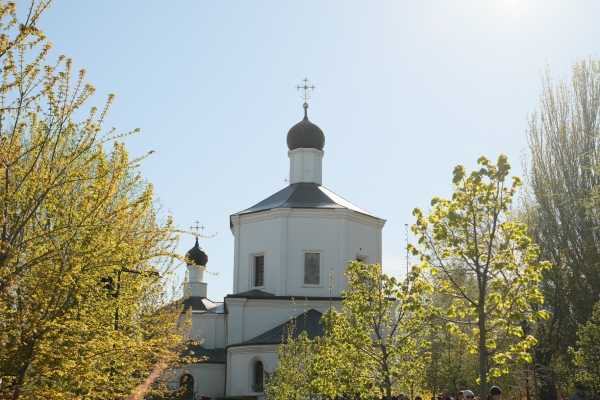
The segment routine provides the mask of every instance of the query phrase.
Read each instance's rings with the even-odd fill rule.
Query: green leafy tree
[[[577,333],[578,339],[577,344],[579,347],[576,352],[573,348],[568,349],[573,356],[574,363],[577,368],[576,374],[579,381],[584,382],[596,388],[600,388],[600,301],[595,306],[591,317],[585,326],[581,326]]]
[[[523,218],[527,219],[530,235],[540,245],[540,257],[553,263],[553,269],[545,270],[540,286],[551,318],[535,327],[540,341],[535,350],[536,375],[540,383],[539,394],[541,398],[557,398],[557,386],[568,384],[572,389],[572,380],[569,372],[570,358],[566,349],[576,346],[578,326],[585,325],[592,314],[594,304],[600,300],[600,213],[600,168],[600,62],[594,59],[575,61],[569,76],[555,79],[548,70],[544,76],[539,109],[530,116],[528,132],[529,154],[525,163],[527,190],[523,205]]]
[[[113,96],[101,113],[93,106],[85,116],[83,108],[95,89],[84,82],[85,72],[81,71],[78,78],[72,79],[72,62],[63,57],[54,65],[45,65],[50,45],[34,25],[47,2],[33,2],[27,23],[17,24],[13,3],[1,3],[0,8],[5,34],[0,37],[2,70],[0,77],[0,346],[0,397],[8,399],[31,398],[123,398],[153,375],[158,364],[166,366],[178,360],[186,329],[185,318],[181,319],[181,309],[169,295],[169,275],[178,256],[172,251],[178,240],[170,218],[162,218],[150,184],[142,179],[137,166],[139,159],[131,161],[123,144],[114,140],[115,132],[102,133],[102,124]],[[31,55],[38,45],[39,53]]]
[[[451,333],[445,326],[441,326],[441,329],[433,334],[431,340],[431,350],[430,361],[426,366],[424,377],[424,387],[430,389],[432,394],[441,393],[442,389],[447,388],[451,390],[457,390],[460,386],[471,387],[475,383],[477,378],[478,364],[477,356],[466,350],[465,344],[461,342],[459,337]]]
[[[411,230],[419,237],[420,248],[411,245],[411,251],[421,259],[421,268],[428,270],[433,275],[440,274],[438,292],[452,298],[452,302],[445,312],[449,330],[458,335],[468,346],[469,350],[479,355],[478,371],[480,397],[487,396],[487,380],[510,371],[510,360],[520,364],[532,361],[528,349],[537,342],[533,336],[524,336],[522,325],[523,320],[535,320],[549,317],[545,311],[532,308],[534,304],[542,304],[544,299],[537,287],[542,271],[550,267],[550,263],[538,261],[539,249],[526,234],[526,224],[509,220],[509,210],[517,188],[522,183],[518,177],[513,177],[511,186],[505,184],[510,168],[506,155],[501,155],[496,166],[484,157],[479,158],[480,169],[467,174],[464,166],[457,166],[453,173],[453,193],[451,199],[433,198],[431,202],[433,208],[428,217],[418,208],[413,211],[418,220]],[[475,290],[469,289],[457,278],[457,274],[469,274],[477,283]],[[500,351],[511,336],[523,339],[509,345],[505,351]],[[472,328],[471,334],[459,329],[459,325]]]
[[[318,341],[309,339],[306,331],[302,331],[295,339],[292,334],[296,328],[292,326],[288,331],[287,338],[284,343],[278,349],[278,363],[274,372],[267,376],[265,395],[271,399],[300,399],[305,397],[309,390],[312,378],[310,367]]]
[[[342,308],[340,312],[332,308],[321,319],[325,325],[325,334],[318,342],[309,369],[312,379],[308,392],[325,394],[333,396],[342,393],[378,396],[383,392],[390,400],[394,386],[409,390],[417,377],[423,371],[425,358],[420,354],[429,344],[426,339],[430,332],[431,306],[427,297],[433,290],[421,273],[420,267],[414,266],[406,279],[401,281],[382,273],[379,264],[368,265],[353,260],[345,273],[349,283],[349,290],[342,293]]]

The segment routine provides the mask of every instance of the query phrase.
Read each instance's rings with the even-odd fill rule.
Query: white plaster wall
[[[295,310],[291,300],[269,300],[249,299],[245,305],[243,317],[243,342],[252,339],[267,331],[288,321],[292,318],[301,314],[306,310],[314,309],[322,313],[328,310],[330,304],[328,300],[304,300],[300,298],[295,300],[296,303]],[[341,301],[333,301],[332,305],[341,310]]]
[[[216,324],[216,331],[215,348],[225,348],[227,344],[226,342],[227,338],[227,314],[219,314]]]
[[[261,290],[281,296],[290,296],[329,297],[329,276],[333,268],[333,297],[340,296],[342,290],[347,290],[347,281],[343,274],[349,261],[356,258],[357,254],[365,255],[370,263],[381,262],[381,230],[386,221],[345,209],[284,209],[280,208],[231,218],[234,224],[233,232],[235,237],[234,274],[234,294],[253,289],[252,268],[253,255],[265,254],[265,283]],[[303,280],[304,254],[308,251],[321,253],[320,284],[315,286],[304,285]]]
[[[299,148],[288,152],[288,156],[290,159],[290,184],[294,184],[300,182],[312,182],[322,184],[322,159],[324,155],[323,151],[311,148]]]
[[[241,343],[254,338],[266,332],[275,327],[287,322],[292,318],[301,314],[306,310],[314,309],[323,313],[329,308],[330,304],[329,299],[315,300],[306,300],[300,298],[297,299],[295,309],[291,299],[226,299],[230,311],[228,315],[227,325],[229,330],[227,336],[228,340],[227,345],[233,345]],[[339,310],[341,307],[341,301],[332,301],[331,304]],[[233,304],[229,303],[233,300]]]
[[[187,373],[193,376],[194,380],[194,389],[198,396],[206,395],[212,397],[213,399],[224,396],[225,392],[226,368],[226,364],[215,364],[200,363],[187,366],[186,369],[179,369],[168,372],[172,375],[172,379],[169,385],[173,388],[178,388],[181,376],[185,375]]]
[[[279,265],[276,252],[279,243],[278,220],[274,218],[258,221],[251,224],[241,224],[239,231],[239,235],[235,238],[237,250],[234,255],[234,263],[236,263],[238,268],[234,268],[234,281],[233,294],[247,291],[253,288],[251,264],[253,260],[252,256],[258,254],[264,253],[265,259],[265,287],[262,289],[272,293],[275,288],[275,283],[272,278],[276,273],[276,269]]]
[[[193,340],[203,339],[202,346],[208,349],[221,348],[225,348],[226,342],[225,320],[226,316],[225,314],[206,313],[199,313],[191,315],[192,327],[189,333],[189,337]]]
[[[253,346],[238,346],[228,348],[227,357],[227,381],[226,396],[238,396],[254,394],[251,389],[252,365],[255,359],[260,359],[263,363],[264,371],[268,372],[272,372],[277,365],[278,356],[277,351],[278,345],[257,345]]]

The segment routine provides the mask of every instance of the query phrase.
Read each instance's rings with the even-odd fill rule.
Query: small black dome
[[[208,256],[206,252],[200,247],[198,241],[197,236],[196,238],[195,246],[187,252],[186,257],[192,265],[206,266],[208,260]]]
[[[325,143],[325,136],[321,128],[315,124],[309,121],[305,107],[305,115],[303,120],[292,127],[289,131],[287,137],[287,143],[289,150],[292,150],[300,148],[312,148],[320,150],[323,150]]]

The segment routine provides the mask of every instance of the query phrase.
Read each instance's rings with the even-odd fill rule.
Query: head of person
[[[444,398],[448,398],[450,397],[449,394],[449,390],[447,389],[443,389],[442,393],[442,397]]]
[[[463,392],[465,400],[472,400],[474,399],[474,395],[472,391],[468,390],[464,390]]]
[[[463,400],[464,398],[464,389],[461,389],[457,394],[457,396],[458,400]]]
[[[576,383],[575,388],[576,388],[576,392],[581,396],[584,396],[585,394],[585,390],[586,390],[585,386],[581,383]]]
[[[415,400],[421,400],[423,399],[419,396],[417,396],[416,395]]]
[[[492,386],[490,389],[490,396],[492,400],[499,400],[502,393],[501,389],[497,386]]]

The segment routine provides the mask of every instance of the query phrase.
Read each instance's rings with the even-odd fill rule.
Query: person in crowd
[[[591,400],[591,398],[585,394],[586,386],[579,382],[575,384],[576,392],[568,399],[571,400]]]
[[[450,393],[448,389],[443,389],[442,394],[442,400],[454,400],[450,395]]]
[[[457,400],[464,400],[464,390],[466,389],[460,389],[457,394]]]
[[[415,400],[421,400],[423,399],[419,396],[417,396],[416,395]]]
[[[493,386],[490,388],[489,397],[487,397],[491,400],[500,400],[501,395],[502,393],[501,389],[497,386]]]
[[[472,391],[468,390],[464,390],[463,392],[465,400],[474,400],[474,395]]]

